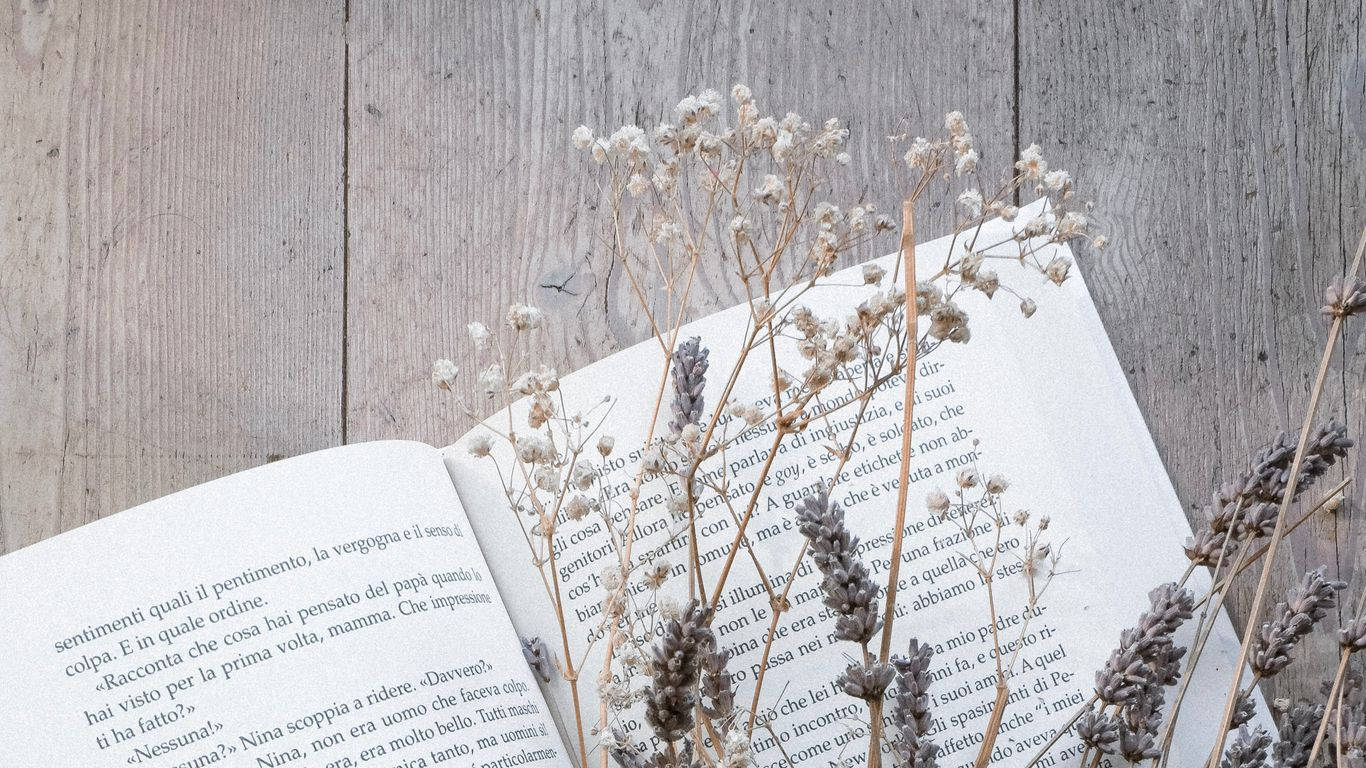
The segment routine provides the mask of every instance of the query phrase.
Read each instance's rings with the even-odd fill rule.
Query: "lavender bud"
[[[680,344],[673,354],[672,372],[674,383],[674,399],[672,405],[673,418],[669,425],[674,436],[681,434],[685,426],[698,424],[701,420],[704,404],[703,392],[708,364],[709,350],[700,346],[700,337],[693,337]]]
[[[522,638],[522,651],[528,665],[542,683],[549,683],[552,675],[552,669],[551,654],[547,645],[539,636],[529,638]]]
[[[859,540],[849,532],[845,525],[844,513],[838,503],[830,501],[826,487],[822,483],[814,493],[809,493],[797,507],[799,530],[809,541],[811,557],[824,576],[822,587],[826,594],[824,604],[837,614],[835,635],[840,639],[866,644],[882,626],[878,612],[878,589],[857,554]]]
[[[1272,738],[1260,727],[1250,732],[1245,726],[1239,728],[1237,736],[1226,750],[1220,764],[1220,768],[1265,768],[1268,748]]]
[[[1110,754],[1114,751],[1113,746],[1119,738],[1119,724],[1111,715],[1089,710],[1077,721],[1076,728],[1077,734],[1082,743],[1088,747],[1104,754]]]
[[[731,676],[727,667],[731,655],[724,649],[709,648],[702,656],[700,689],[703,696],[702,708],[708,716],[725,725],[734,710],[734,693]]]
[[[694,689],[698,681],[700,655],[714,643],[714,636],[707,626],[711,612],[701,607],[697,601],[692,601],[679,618],[669,620],[652,648],[651,670],[651,682],[646,691],[646,720],[661,741],[671,743],[680,740],[691,728],[693,723]]]
[[[1348,622],[1339,632],[1339,645],[1353,653],[1366,648],[1366,617],[1361,617]]]
[[[849,665],[835,682],[850,696],[868,701],[881,700],[886,690],[893,680],[894,670],[889,665],[874,661],[863,663],[854,663]]]
[[[1279,731],[1279,739],[1272,749],[1273,763],[1278,768],[1305,768],[1316,737],[1319,723],[1324,713],[1324,707],[1303,702],[1294,706],[1285,717]]]
[[[1321,568],[1307,573],[1299,586],[1290,590],[1285,601],[1278,603],[1275,610],[1276,619],[1263,624],[1251,651],[1250,662],[1252,669],[1263,677],[1269,677],[1278,673],[1291,663],[1290,655],[1298,644],[1329,611],[1336,606],[1336,592],[1346,587],[1344,581],[1327,581]]]
[[[939,746],[927,738],[932,726],[929,704],[928,688],[931,681],[929,672],[934,650],[928,645],[912,638],[907,657],[893,657],[892,664],[896,671],[897,688],[893,698],[892,715],[897,731],[892,741],[894,764],[899,768],[936,768]]]

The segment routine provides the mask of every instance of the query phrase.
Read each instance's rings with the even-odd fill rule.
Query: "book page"
[[[1003,282],[1038,300],[1038,312],[1027,320],[1010,294],[968,296],[959,302],[971,317],[972,339],[966,344],[944,344],[919,363],[913,439],[914,459],[892,652],[905,653],[912,637],[935,647],[931,702],[941,767],[971,766],[992,708],[995,665],[991,618],[982,581],[966,559],[959,531],[928,513],[924,500],[931,489],[953,490],[955,473],[966,466],[1007,476],[1006,515],[1018,509],[1051,517],[1048,540],[1062,551],[1061,569],[1034,616],[1027,616],[1024,577],[1004,573],[996,580],[997,628],[1016,660],[994,765],[1024,765],[1093,693],[1094,675],[1148,603],[1147,592],[1161,583],[1179,580],[1188,565],[1181,546],[1191,531],[1078,271],[1060,286],[1010,260],[992,261]],[[821,601],[820,576],[807,562],[797,571],[766,668],[760,667],[770,620],[770,596],[747,552],[737,555],[712,628],[731,652],[738,702],[747,707],[755,679],[765,673],[758,711],[774,718],[773,728],[754,732],[759,765],[816,764],[863,755],[867,737],[855,734],[867,708],[833,684],[857,647],[832,639],[833,621]],[[876,396],[835,491],[876,582],[886,582],[896,509],[904,384],[898,379]],[[551,604],[531,567],[524,542],[490,466],[457,444],[446,450],[461,499],[481,512],[473,521],[479,540],[506,542],[488,555],[519,631],[550,636],[557,631]],[[628,490],[650,417],[663,357],[652,340],[561,379],[568,414],[610,395],[617,400],[604,431],[613,435],[627,466],[603,480],[616,494]],[[837,460],[821,445],[818,421],[777,456],[748,532],[754,554],[774,588],[781,588],[802,544],[793,506],[817,481],[828,480]],[[1220,617],[1184,705],[1173,764],[1206,760],[1238,645],[1227,617]],[[603,594],[599,574],[612,560],[602,534],[577,536],[559,555],[561,584],[576,648],[604,649],[594,638]],[[695,322],[679,337],[699,336],[712,353],[706,407],[711,409],[738,352],[751,313],[743,305]],[[652,480],[642,490],[634,555],[682,564],[689,558],[661,532],[669,490]],[[857,268],[833,276],[802,300],[821,317],[843,317],[869,293]],[[703,512],[699,528],[704,576],[716,579],[738,527],[722,505]],[[773,439],[768,430],[729,448],[724,454],[742,509]],[[767,357],[744,369],[734,399],[750,403],[772,392]],[[932,274],[946,261],[948,238],[917,247],[919,273]],[[1045,767],[1076,760],[1076,738],[1065,735],[1042,762]],[[1011,236],[1011,224],[990,222],[980,239],[988,244]],[[1202,568],[1188,582],[1198,599],[1209,590],[1208,576]],[[557,713],[570,706],[563,683],[549,688]],[[687,578],[676,577],[662,591],[686,599]],[[803,370],[794,349],[779,347],[788,370]],[[585,675],[600,671],[602,660],[590,653]],[[644,743],[649,728],[637,725],[630,735]],[[896,256],[878,260],[893,275]],[[1039,213],[1026,208],[1018,222]]]
[[[418,443],[386,442],[323,451],[257,468],[143,505],[0,558],[0,763],[37,768],[262,766],[415,768],[419,766],[568,765],[554,726],[436,450]]]

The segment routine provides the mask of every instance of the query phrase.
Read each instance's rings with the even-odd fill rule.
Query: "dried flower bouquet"
[[[536,307],[513,304],[499,329],[472,321],[468,333],[485,356],[470,394],[451,360],[437,361],[431,375],[472,415],[502,409],[467,446],[472,455],[493,465],[555,619],[556,635],[525,640],[527,663],[570,703],[566,726],[579,765],[728,766],[844,763],[931,768],[952,752],[954,765],[1167,762],[1183,700],[1236,577],[1260,568],[1260,582],[1239,654],[1252,670],[1250,681],[1232,680],[1218,731],[1207,738],[1211,766],[1355,764],[1364,758],[1366,718],[1349,656],[1366,645],[1366,619],[1341,629],[1342,663],[1327,677],[1326,701],[1285,707],[1275,738],[1255,722],[1256,682],[1285,670],[1298,644],[1336,607],[1344,584],[1313,570],[1260,625],[1262,596],[1283,535],[1337,499],[1349,481],[1315,490],[1352,444],[1334,421],[1314,427],[1318,395],[1341,323],[1366,309],[1366,286],[1352,277],[1328,291],[1329,344],[1299,440],[1281,435],[1239,477],[1215,492],[1204,526],[1187,545],[1185,573],[1154,574],[1150,603],[1095,675],[1093,693],[1074,702],[1064,728],[1032,750],[999,741],[1026,709],[1036,624],[1064,560],[1048,514],[1011,508],[1010,479],[985,469],[975,440],[922,503],[909,499],[913,483],[924,480],[917,426],[934,422],[916,411],[931,392],[941,351],[974,340],[970,315],[1009,296],[1024,324],[1070,276],[1066,242],[1104,248],[1065,171],[1049,168],[1036,145],[1025,149],[1001,177],[986,175],[964,116],[950,112],[938,138],[892,136],[906,173],[904,209],[896,222],[867,205],[830,203],[834,174],[849,173],[848,132],[837,119],[815,125],[795,114],[764,116],[747,86],[736,85],[729,101],[709,90],[679,102],[674,121],[648,132],[628,125],[603,136],[581,125],[571,139],[600,177],[606,250],[630,287],[660,364],[621,386],[653,392],[637,445],[620,445],[609,429],[617,392],[566,394],[537,339],[546,318]],[[920,554],[907,537],[931,528],[945,540],[981,608],[971,626],[914,625],[918,638],[895,643],[893,631],[913,610],[900,594],[919,579],[901,568]],[[844,702],[822,723],[785,722],[803,716],[766,677],[795,656],[786,623],[807,595],[819,596],[822,640],[840,647],[844,662],[821,672]],[[699,339],[685,330],[699,315],[691,289],[703,273],[729,275],[748,301],[728,334]],[[962,668],[937,664],[935,646],[977,633],[986,663],[971,679],[987,696],[974,717],[936,718],[936,701],[954,701]],[[852,529],[846,499],[857,499],[867,448],[881,440],[895,479],[875,502],[879,533],[866,542]],[[915,214],[929,200],[950,200],[955,217],[942,260],[916,260]],[[836,267],[900,228],[898,253],[850,272]],[[787,735],[823,728],[834,748],[789,752]],[[783,457],[800,449],[811,459],[794,468]],[[589,539],[603,542],[588,559],[578,554]],[[595,592],[591,611],[580,592],[586,582]],[[607,566],[585,578],[580,571],[588,562]]]

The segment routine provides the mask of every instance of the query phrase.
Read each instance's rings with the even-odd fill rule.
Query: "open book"
[[[149,503],[0,558],[0,763],[28,768],[245,766],[249,768],[573,765],[578,753],[575,719],[563,680],[541,684],[523,657],[519,636],[560,637],[548,597],[492,463],[470,457],[461,442],[444,450],[412,442],[377,442],[327,450],[253,469]],[[1189,528],[1079,274],[1057,287],[1004,261],[1001,275],[1041,296],[1039,313],[1025,321],[1008,298],[972,303],[973,342],[946,346],[919,369],[916,461],[894,649],[915,637],[936,647],[931,702],[943,767],[970,766],[993,698],[990,620],[950,530],[932,525],[920,499],[974,459],[1011,478],[1008,504],[1051,516],[1055,542],[1065,541],[1064,567],[1022,640],[995,764],[1023,766],[1092,691],[1094,672],[1145,606],[1148,589],[1181,576]],[[780,623],[759,708],[778,717],[753,737],[758,765],[824,765],[862,751],[849,737],[864,708],[832,685],[847,661],[816,596],[819,575],[802,568]],[[896,486],[900,392],[893,386],[873,401],[865,444],[850,461],[837,494],[878,578],[885,578]],[[609,392],[617,398],[605,428],[623,453],[642,445],[655,393],[640,371],[659,371],[661,352],[653,340],[609,357],[561,380],[569,408],[586,407]],[[596,587],[608,550],[601,532],[588,525],[558,555],[561,592],[570,609],[569,640],[582,659],[589,731],[597,721],[596,683],[603,643],[591,644],[603,593]],[[750,528],[753,555],[771,574],[786,571],[800,542],[790,504],[823,475],[824,452],[812,443],[777,456],[766,496]],[[759,669],[770,606],[750,556],[737,557],[716,623],[743,700]],[[1175,765],[1205,759],[1227,682],[1212,678],[1191,686],[1176,741]],[[728,370],[750,311],[742,306],[700,320],[686,330],[710,346],[713,370]],[[854,270],[805,297],[818,314],[841,313],[867,291]],[[1227,673],[1238,648],[1231,625],[1221,616],[1200,666],[1202,676]],[[719,511],[700,529],[703,568],[715,568],[734,536],[733,523]],[[725,459],[741,480],[766,458],[759,439],[730,447]],[[769,391],[763,366],[737,383],[736,399],[756,399]],[[657,527],[643,523],[634,550],[641,554],[668,547]],[[1076,762],[1075,737],[1059,739],[1042,766]],[[942,265],[949,243],[920,244],[916,258],[929,270]],[[1003,580],[1002,605],[1021,606],[1019,586]],[[645,485],[642,510],[663,504],[663,494]],[[598,479],[609,488],[629,482],[623,470]],[[1010,235],[1009,223],[993,222],[985,236]],[[1199,595],[1209,588],[1203,568],[1190,583]],[[1008,606],[1001,621],[1019,622]]]

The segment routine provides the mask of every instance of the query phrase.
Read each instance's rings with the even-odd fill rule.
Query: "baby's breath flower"
[[[1047,264],[1044,270],[1046,276],[1054,283],[1060,285],[1067,279],[1069,270],[1072,264],[1071,260],[1066,257],[1061,255],[1057,255]]]
[[[778,176],[771,174],[765,174],[761,187],[754,192],[754,197],[758,202],[771,205],[782,201],[784,196],[784,188]]]
[[[569,520],[574,521],[582,520],[588,515],[591,510],[591,506],[587,498],[578,494],[574,494],[565,505],[565,515]]]
[[[580,125],[572,132],[572,141],[574,146],[580,150],[586,150],[594,144],[594,137],[591,129],[584,125]]]
[[[490,435],[486,433],[479,433],[472,437],[467,443],[467,449],[471,455],[481,458],[486,457],[490,454],[492,447],[492,439]]]
[[[931,143],[925,137],[915,137],[904,156],[904,160],[910,168],[924,168],[928,167],[933,151]]]
[[[964,468],[959,470],[956,476],[956,482],[959,487],[963,489],[969,489],[978,485],[980,479],[976,470],[971,468]]]
[[[1006,205],[1001,208],[999,214],[1001,219],[1007,222],[1012,222],[1017,218],[1019,210],[1018,207],[1011,205]]]
[[[491,340],[492,336],[490,329],[481,322],[474,321],[467,324],[467,332],[476,349],[485,349]]]
[[[482,370],[478,375],[478,383],[480,388],[487,396],[491,397],[506,389],[506,378],[501,365],[495,363]]]
[[[974,149],[970,149],[957,156],[955,163],[955,173],[960,176],[976,172],[979,159],[979,153]]]
[[[750,87],[742,83],[737,83],[732,86],[731,93],[733,100],[738,104],[747,104],[753,100],[753,96]]]
[[[941,516],[948,512],[951,503],[949,497],[941,490],[935,489],[928,494],[926,498],[926,504],[929,511],[937,515]]]
[[[969,189],[960,194],[957,200],[958,204],[966,210],[970,216],[975,217],[981,214],[983,206],[983,199],[980,191],[973,189]]]
[[[454,362],[448,359],[438,359],[433,363],[432,372],[432,379],[435,385],[440,389],[449,390],[453,388],[457,378],[458,373],[458,369]]]
[[[515,445],[518,458],[524,463],[535,464],[550,462],[554,457],[554,452],[549,442],[539,434],[534,433],[525,435],[519,435],[515,437]]]
[[[851,164],[852,159],[848,152],[842,152],[835,155],[835,160],[838,164],[846,166]]]
[[[1104,250],[1109,245],[1109,239],[1103,235],[1098,235],[1091,240],[1091,247],[1097,250]]]
[[[1000,474],[996,473],[989,476],[986,481],[986,489],[989,493],[996,494],[1000,494],[1009,488],[1010,484],[1007,478]]]
[[[538,328],[542,325],[544,316],[541,310],[533,306],[516,303],[510,306],[508,312],[508,320],[509,326],[518,331],[526,331]]]
[[[1054,170],[1046,173],[1043,178],[1043,184],[1045,188],[1055,191],[1060,191],[1070,186],[1071,182],[1070,174],[1062,170]]]
[[[876,263],[868,263],[862,266],[862,276],[865,284],[870,285],[878,285],[886,274],[886,270]]]
[[[606,457],[612,453],[615,445],[615,437],[608,435],[603,435],[599,437],[597,444],[597,451],[601,456]]]
[[[1047,172],[1047,165],[1042,156],[1041,148],[1036,144],[1031,144],[1021,152],[1020,158],[1015,165],[1016,169],[1022,171],[1025,177],[1034,180],[1040,180]]]
[[[998,276],[996,272],[992,270],[981,270],[972,284],[972,286],[984,293],[989,299],[993,297],[1000,284]]]
[[[1037,304],[1032,299],[1026,298],[1021,301],[1020,310],[1023,316],[1027,318],[1031,317],[1037,311]]]
[[[645,194],[649,189],[651,185],[650,181],[646,179],[644,175],[640,173],[636,173],[631,175],[627,183],[627,192],[634,198],[638,198]]]

